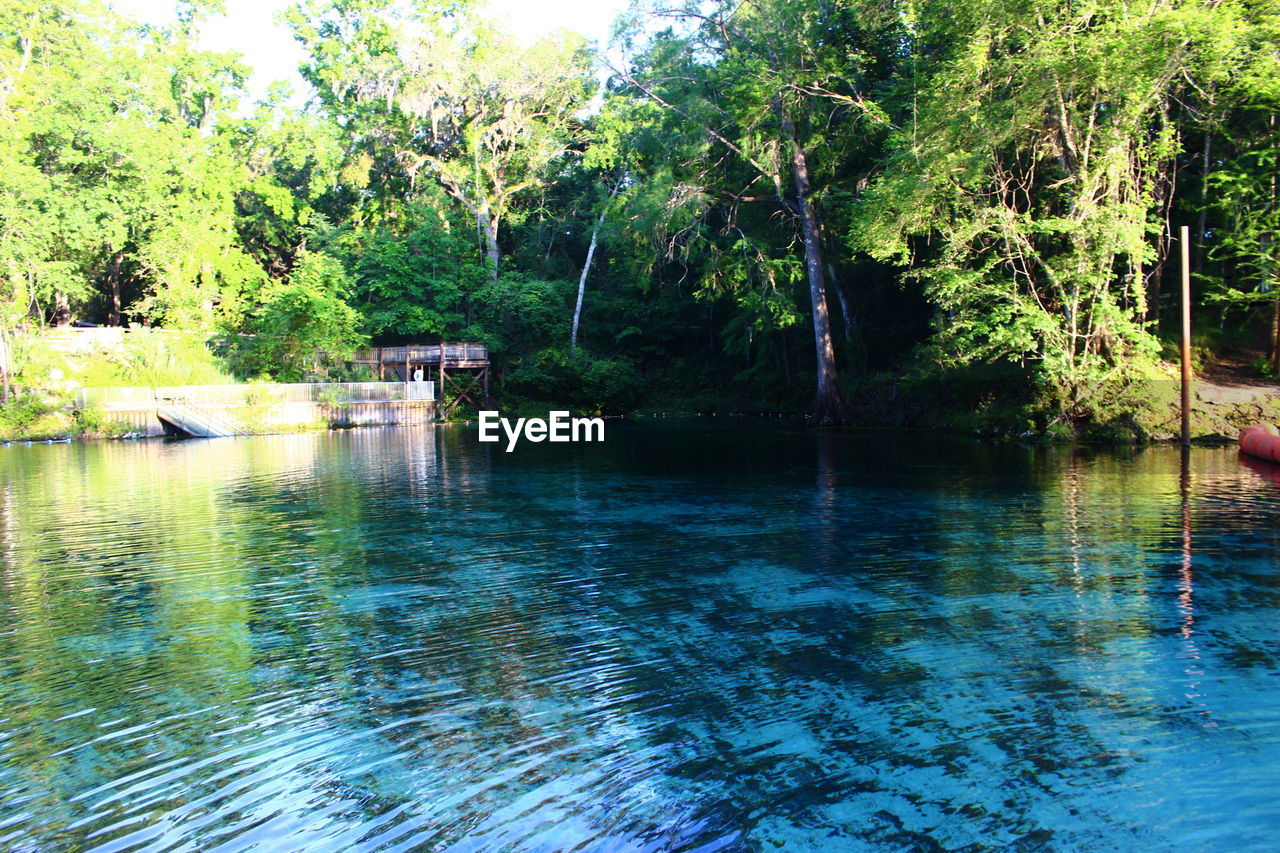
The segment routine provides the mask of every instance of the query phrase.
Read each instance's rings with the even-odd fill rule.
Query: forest
[[[493,357],[495,395],[504,407],[548,402],[582,411],[807,412],[815,423],[979,427],[1081,434],[1144,424],[1174,381],[1181,226],[1189,226],[1198,360],[1234,353],[1260,381],[1280,374],[1277,117],[1280,107],[1280,0],[717,0],[638,3],[604,46],[567,32],[530,42],[500,28],[469,0],[298,0],[285,17],[306,55],[303,94],[279,85],[252,104],[245,84],[254,58],[199,49],[200,28],[221,11],[212,0],[183,1],[174,27],[142,26],[95,0],[6,0],[0,15],[0,331],[15,354],[24,338],[54,324],[133,325],[199,332],[236,377],[294,381],[352,377],[343,360],[368,343],[486,341]]]

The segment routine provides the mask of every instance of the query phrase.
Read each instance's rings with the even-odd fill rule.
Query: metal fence
[[[399,382],[258,384],[212,385],[165,387],[92,387],[79,389],[76,400],[80,407],[93,406],[108,410],[143,409],[162,404],[225,406],[271,405],[285,403],[311,403],[325,405],[402,401],[435,401],[435,382]]]
[[[409,400],[420,401],[435,401],[435,385],[434,381],[412,381],[405,384]]]

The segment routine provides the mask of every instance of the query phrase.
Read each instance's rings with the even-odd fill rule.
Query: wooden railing
[[[356,353],[352,361],[356,364],[385,365],[423,364],[432,365],[440,364],[443,359],[445,366],[480,365],[488,363],[488,349],[486,343],[441,343],[439,344],[421,344],[398,346],[376,347]]]

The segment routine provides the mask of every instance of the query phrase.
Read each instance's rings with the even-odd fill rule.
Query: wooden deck
[[[489,400],[489,361],[487,343],[455,343],[443,342],[435,344],[414,344],[373,348],[356,353],[352,363],[366,365],[376,370],[380,380],[385,379],[388,372],[406,382],[411,382],[419,370],[421,379],[435,379],[438,383],[441,417],[446,418],[463,401],[479,407]],[[450,376],[452,370],[456,375]]]
[[[442,366],[446,369],[478,369],[487,368],[489,364],[487,343],[440,343],[436,344],[418,344],[382,347],[376,347],[356,353],[352,363],[369,365],[382,371],[388,368],[438,367]]]

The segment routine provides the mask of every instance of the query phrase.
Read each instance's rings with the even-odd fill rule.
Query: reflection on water
[[[1280,487],[1271,468],[1241,465],[1234,450],[1195,449],[1183,474],[1178,449],[1107,451],[937,444],[794,431],[612,428],[606,445],[523,445],[508,455],[458,429],[393,430],[195,442],[12,447],[0,456],[0,849],[594,850],[1112,849],[1263,849],[1280,823],[1280,645]]]

